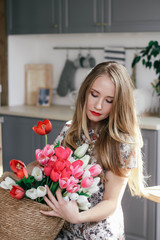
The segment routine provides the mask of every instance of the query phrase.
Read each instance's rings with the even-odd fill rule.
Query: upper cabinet
[[[28,34],[49,33],[57,33],[62,32],[62,28],[61,30],[62,25],[61,21],[62,9],[62,0],[11,0],[7,0],[6,3],[7,3],[6,7],[7,11],[7,33],[10,34]]]
[[[62,22],[63,22],[63,32],[70,33],[87,33],[100,32],[104,32],[104,31],[108,25],[109,17],[109,0],[64,0],[64,15],[65,17]]]
[[[151,0],[123,0],[119,1],[115,0],[44,0],[6,0],[7,18],[7,34],[22,34],[55,33],[85,33],[108,32],[131,32],[160,31],[160,16],[159,12],[160,6],[160,0],[149,1]]]
[[[160,6],[160,1],[158,0],[151,0],[153,1],[147,0],[121,0],[119,1],[115,0],[111,0],[111,11],[110,18],[111,26],[110,31],[113,32],[140,32],[159,31],[160,29],[160,16],[159,12]]]

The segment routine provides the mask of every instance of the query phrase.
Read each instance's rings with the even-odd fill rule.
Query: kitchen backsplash
[[[70,34],[36,35],[13,35],[8,37],[8,59],[9,67],[8,65],[9,91],[9,106],[22,105],[25,103],[25,79],[24,68],[25,64],[53,64],[53,77],[52,81],[53,85],[53,104],[69,105],[74,102],[69,93],[65,97],[61,97],[55,92],[67,59],[75,61],[79,53],[80,54],[85,57],[89,54],[89,50],[57,50],[53,48],[58,46],[65,47],[63,46],[75,47],[101,47],[101,50],[91,50],[90,53],[94,58],[97,64],[98,63],[106,60],[103,48],[110,46],[115,47],[133,47],[133,50],[126,50],[125,61],[125,65],[131,75],[132,73],[131,63],[136,52],[136,47],[143,47],[147,45],[150,40],[155,40],[160,41],[160,33],[150,33],[120,33],[86,34]],[[139,63],[136,67],[136,80],[137,88],[142,88],[148,90],[152,96],[151,82],[156,77],[153,72],[145,69]],[[74,83],[76,91],[91,68],[79,68],[76,70]],[[156,96],[152,101],[152,108],[156,107],[157,101]]]

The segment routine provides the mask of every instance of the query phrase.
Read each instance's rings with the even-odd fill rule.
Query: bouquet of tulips
[[[79,209],[83,210],[87,210],[90,206],[88,199],[92,194],[99,190],[98,185],[100,179],[98,176],[102,171],[101,166],[97,164],[93,165],[89,164],[90,156],[86,154],[89,144],[84,144],[80,146],[73,152],[70,148],[61,146],[59,142],[56,146],[47,144],[47,135],[52,129],[52,123],[47,119],[44,121],[39,121],[37,125],[33,127],[34,132],[40,135],[45,135],[45,147],[42,149],[36,149],[35,154],[36,159],[40,165],[33,167],[31,174],[28,174],[25,164],[19,160],[13,159],[10,162],[10,166],[12,170],[19,179],[19,181],[16,181],[7,176],[5,180],[0,183],[0,187],[7,189],[10,189],[10,194],[13,198],[20,199],[24,197],[34,200],[40,203],[45,203],[43,197],[47,194],[45,185],[48,185],[53,195],[55,196],[56,190],[60,187],[62,194],[63,198],[67,201],[72,200],[76,200],[78,205]]]

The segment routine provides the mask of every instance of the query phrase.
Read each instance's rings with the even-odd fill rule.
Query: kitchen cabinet
[[[109,5],[109,0],[71,0],[10,0],[6,0],[7,6],[7,34],[27,34],[50,33],[80,33],[99,32],[103,32],[104,28],[107,28]]]
[[[109,6],[110,0],[80,0],[82,1],[76,0],[64,0],[65,18],[64,24],[63,31],[67,33],[87,33],[100,32],[104,32],[104,30],[108,29],[109,13]]]
[[[62,11],[62,0],[11,0],[7,0],[6,2],[7,30],[7,34],[29,34],[50,33],[58,33],[62,31],[61,26],[62,26],[61,21],[62,15],[61,17]]]
[[[158,0],[152,0],[154,1],[146,0],[140,0],[142,1],[137,0],[131,1],[133,0],[123,0],[119,1],[115,0],[111,0],[111,9],[110,18],[111,26],[109,30],[111,32],[140,32],[159,31],[160,29],[160,16],[159,12],[160,6],[160,1]]]
[[[10,171],[9,163],[11,159],[15,159],[23,161],[26,165],[31,162],[35,160],[35,150],[38,148],[42,149],[45,145],[45,140],[44,136],[37,135],[32,129],[33,126],[37,125],[37,124],[39,120],[36,118],[21,117],[4,115],[4,121],[2,131],[3,154],[3,171]],[[53,126],[53,130],[47,135],[48,137],[48,143],[51,145],[59,134],[65,123],[65,121],[61,121],[51,120]],[[41,119],[42,121],[45,119]]]
[[[7,0],[7,34],[27,34],[50,33],[85,33],[108,32],[129,32],[160,31],[160,18],[159,14],[160,4],[160,0],[140,0],[142,1],[137,0],[133,1],[129,0],[123,0],[119,1],[115,0],[44,0]]]
[[[143,198],[132,197],[130,193],[128,188],[127,188],[123,198],[122,205],[124,212],[124,217],[126,237],[126,240],[150,240],[152,239],[159,240],[156,235],[156,231],[158,227],[157,216],[157,204],[153,202]],[[151,186],[157,185],[157,175],[158,167],[157,169],[158,153],[158,143],[160,139],[160,131],[143,129],[142,132],[144,144],[143,151],[145,168],[146,168],[148,176],[151,176],[148,181],[148,185]]]

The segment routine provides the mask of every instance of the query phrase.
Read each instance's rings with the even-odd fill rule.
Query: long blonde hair
[[[132,170],[128,180],[129,185],[132,195],[140,195],[144,187],[143,164],[141,150],[143,143],[141,134],[137,119],[135,108],[133,89],[133,85],[129,75],[125,67],[115,62],[104,62],[99,64],[93,68],[85,79],[80,88],[76,103],[75,113],[73,117],[72,124],[65,138],[64,144],[74,149],[77,147],[76,140],[81,141],[81,136],[82,130],[86,137],[90,140],[88,133],[87,123],[88,123],[86,112],[86,101],[90,90],[94,82],[97,78],[101,76],[108,75],[115,86],[115,94],[111,112],[110,113],[108,118],[101,121],[99,129],[100,133],[95,145],[95,150],[98,162],[104,168],[102,169],[110,170],[117,175],[124,176],[120,163],[121,156],[120,151],[120,144],[125,143],[130,144],[132,150],[130,156],[136,152],[135,156],[137,161],[137,167]],[[125,137],[129,135],[129,138]],[[126,166],[127,169],[127,163]]]

